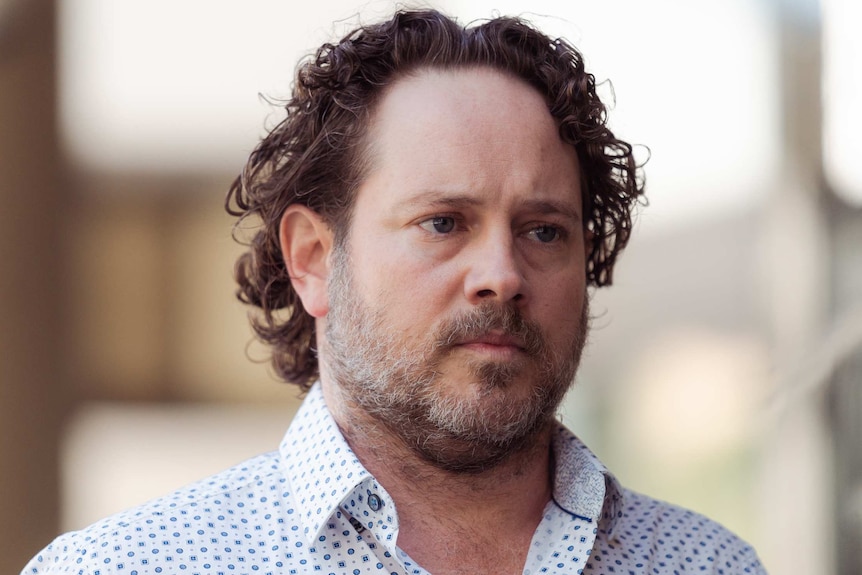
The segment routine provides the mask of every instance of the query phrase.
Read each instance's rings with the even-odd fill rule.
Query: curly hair
[[[325,44],[299,65],[284,119],[258,144],[227,195],[226,210],[239,218],[235,228],[252,215],[259,223],[235,269],[238,299],[263,311],[250,319],[257,336],[272,347],[272,364],[278,376],[307,390],[318,376],[314,320],[303,308],[289,276],[279,245],[280,218],[288,206],[297,202],[317,212],[332,229],[337,246],[346,235],[355,193],[366,171],[364,135],[373,112],[386,87],[415,70],[485,66],[521,78],[543,95],[563,141],[575,147],[580,165],[586,230],[591,239],[585,274],[590,286],[610,285],[614,263],[631,235],[633,207],[643,195],[644,181],[629,144],[616,138],[606,125],[607,111],[597,94],[594,76],[585,71],[582,55],[564,39],[551,39],[519,18],[499,17],[468,28],[436,11],[399,11],[387,22],[357,28],[336,44]]]

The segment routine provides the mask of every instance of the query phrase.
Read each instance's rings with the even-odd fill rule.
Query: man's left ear
[[[316,318],[324,317],[328,311],[328,299],[327,284],[329,269],[329,257],[333,243],[333,232],[318,213],[303,205],[292,204],[285,210],[280,222],[280,240],[281,252],[294,288],[298,295],[306,312]]]
[[[591,231],[584,225],[583,232],[584,242],[585,258],[588,259],[589,257],[595,241],[595,234]]]

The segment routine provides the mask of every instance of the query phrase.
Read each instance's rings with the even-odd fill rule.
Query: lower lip
[[[501,359],[509,359],[523,352],[519,347],[512,345],[498,345],[480,342],[463,343],[459,347],[488,356],[495,356]]]

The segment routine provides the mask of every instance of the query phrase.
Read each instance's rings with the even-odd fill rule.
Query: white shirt
[[[325,405],[319,384],[309,393],[277,451],[263,455],[162,498],[115,515],[82,530],[62,535],[29,562],[21,574],[135,575],[172,574],[274,575],[279,574],[381,575],[385,574],[424,575],[428,573],[397,548],[398,518],[394,502],[356,458]],[[668,575],[689,573],[725,575],[765,573],[751,547],[719,525],[695,513],[624,490],[602,464],[572,433],[560,424],[553,438],[555,469],[553,496],[534,535],[523,574],[629,574]]]

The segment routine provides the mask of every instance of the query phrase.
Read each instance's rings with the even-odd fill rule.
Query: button
[[[382,504],[381,500],[377,494],[372,493],[368,495],[368,505],[372,511],[377,511],[381,508]]]

